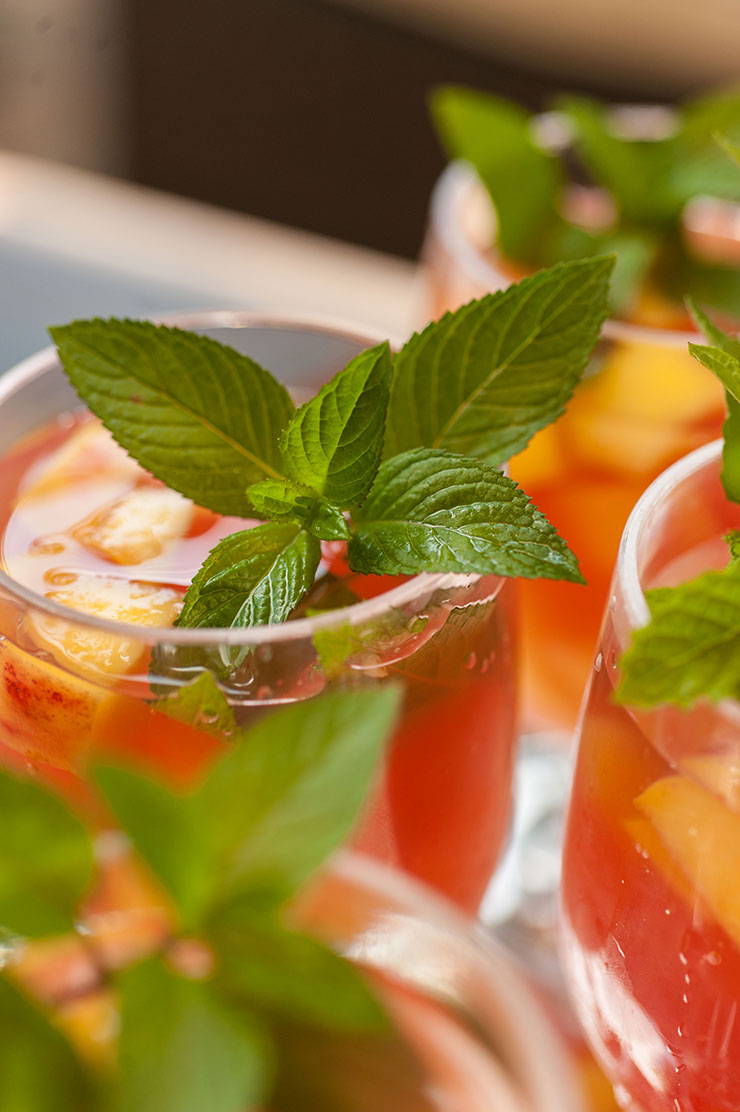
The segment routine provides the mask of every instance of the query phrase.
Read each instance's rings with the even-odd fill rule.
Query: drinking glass
[[[719,434],[723,413],[723,396],[718,384],[690,357],[687,348],[692,326],[688,315],[646,293],[640,299],[638,324],[608,319],[584,377],[563,417],[537,434],[526,451],[512,461],[511,472],[567,539],[580,561],[588,586],[550,581],[529,581],[520,583],[522,698],[527,727],[567,745],[592,662],[603,607],[621,532],[630,510],[649,482],[675,459]],[[423,256],[429,314],[435,317],[489,291],[505,288],[527,272],[498,256],[495,245],[495,219],[490,199],[470,166],[457,161],[446,168],[433,191]],[[738,258],[738,209],[706,202],[687,230],[699,251],[729,260]],[[581,188],[573,194],[575,208],[588,201],[589,192]]]
[[[574,1004],[598,1059],[613,1082],[621,1105],[647,1112],[729,1112],[740,1107],[740,761],[740,705],[732,700],[680,710],[666,705],[646,713],[617,704],[613,695],[620,676],[619,660],[634,631],[649,620],[644,589],[675,585],[728,562],[723,534],[740,526],[740,507],[726,500],[720,480],[721,443],[714,441],[669,467],[645,492],[631,514],[623,534],[579,733],[579,748],[566,834],[562,880],[563,952]]]
[[[335,690],[397,682],[404,689],[401,717],[385,757],[384,768],[356,837],[357,846],[418,876],[469,910],[477,908],[500,853],[508,827],[515,726],[511,586],[496,576],[422,574],[404,581],[371,582],[375,597],[278,625],[241,629],[194,629],[141,626],[76,611],[31,590],[0,570],[0,743],[5,763],[30,766],[94,812],[95,804],[84,778],[89,758],[107,756],[141,763],[180,784],[191,782],[230,742],[211,720],[187,725],[161,712],[157,700],[189,683],[204,669],[229,658],[240,663],[222,686],[240,725],[247,725],[276,706]],[[347,326],[229,313],[213,313],[177,318],[178,324],[204,333],[253,357],[287,383],[302,401],[376,338]],[[52,348],[26,361],[0,379],[0,443],[5,453],[32,440],[50,422],[80,407]],[[18,473],[7,464],[0,471],[0,527],[3,531],[18,495]]]
[[[311,1107],[342,1108],[350,1112],[553,1112],[584,1112],[582,1095],[563,1044],[503,948],[483,936],[464,915],[421,884],[363,855],[344,851],[335,858],[298,898],[290,916],[296,927],[318,937],[360,966],[381,998],[402,1040],[318,1030],[287,1025],[282,1037],[290,1040],[296,1092],[291,1107],[300,1105],[300,1077],[311,1072]],[[73,938],[0,951],[8,972],[55,1013],[58,1022],[85,1057],[104,1060],[115,1028],[116,1000],[105,975],[162,943],[153,932],[137,951],[130,946],[129,934],[142,938],[135,911],[86,917],[84,946]],[[198,952],[175,946],[168,955],[174,965],[196,961]]]

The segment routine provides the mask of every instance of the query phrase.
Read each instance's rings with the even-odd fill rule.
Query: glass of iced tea
[[[322,940],[361,966],[392,1020],[392,1035],[366,1034],[296,1025],[281,1032],[291,1051],[290,1092],[279,1094],[278,1107],[301,1107],[301,1076],[309,1077],[310,1108],[371,1112],[582,1112],[581,1093],[561,1041],[503,949],[479,933],[457,910],[419,883],[363,855],[340,853],[300,896],[290,916],[295,927]],[[5,972],[49,1010],[84,1060],[92,1065],[106,1064],[114,1048],[117,1002],[108,974],[141,958],[158,941],[151,931],[146,939],[135,914],[107,913],[85,918],[85,945],[79,937],[32,943],[3,955]],[[182,947],[169,951],[170,963],[186,972],[195,952]]]
[[[0,749],[4,763],[32,767],[96,814],[85,771],[89,757],[105,754],[138,762],[182,785],[199,775],[229,742],[229,728],[202,706],[195,720],[183,721],[163,711],[163,701],[197,679],[205,667],[217,673],[237,724],[245,725],[283,703],[309,698],[325,690],[398,682],[404,690],[402,717],[388,752],[383,773],[357,837],[357,846],[418,876],[470,911],[477,907],[501,851],[508,825],[515,724],[510,585],[496,576],[424,575],[406,579],[352,575],[337,542],[327,543],[314,585],[295,618],[281,625],[225,630],[172,628],[183,592],[207,554],[224,535],[253,524],[202,510],[154,480],[130,458],[80,405],[52,350],[47,349],[0,379]],[[304,400],[374,339],[347,328],[216,313],[176,321],[247,353],[287,382],[297,400]],[[233,665],[226,679],[221,671],[225,658]]]
[[[643,495],[629,518],[621,543],[596,660],[580,727],[579,750],[567,828],[562,885],[564,955],[575,1005],[591,1043],[624,1106],[654,1112],[729,1112],[740,1107],[740,902],[740,707],[736,702],[698,703],[688,711],[664,705],[647,713],[614,702],[620,658],[634,630],[649,621],[644,589],[682,583],[728,562],[724,533],[740,526],[740,507],[727,501],[720,482],[721,444],[717,441],[694,451],[664,472]]]
[[[527,450],[513,461],[511,472],[574,547],[589,585],[585,588],[563,583],[529,581],[520,583],[522,687],[526,724],[534,731],[560,730],[564,742],[569,738],[592,662],[602,612],[621,532],[632,506],[650,481],[676,459],[719,434],[723,413],[722,391],[687,353],[692,324],[684,310],[654,291],[642,291],[631,320],[607,320],[586,375],[562,418],[536,435]],[[435,317],[485,292],[504,288],[527,272],[496,253],[494,212],[487,194],[471,167],[459,162],[447,166],[432,195],[428,230],[423,254],[427,293],[425,311]],[[699,252],[729,261],[738,259],[737,208],[707,203],[693,210],[687,231]],[[597,201],[583,188],[573,191],[572,204],[576,210]]]

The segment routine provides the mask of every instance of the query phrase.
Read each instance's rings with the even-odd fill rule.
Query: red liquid
[[[645,1112],[736,1112],[740,1102],[740,716],[707,705],[685,713],[668,707],[639,716],[613,703],[617,656],[621,648],[609,613],[584,715],[564,853],[563,896],[565,958],[580,1018],[608,1076]],[[736,522],[737,512],[723,504],[716,476],[681,501],[680,511],[665,526],[665,550],[677,559],[654,557],[646,576],[648,586],[680,582],[726,562],[727,552],[718,535]],[[690,531],[699,538],[713,521],[717,535],[686,551],[680,541]]]
[[[233,694],[239,724],[265,713],[274,702],[307,697],[323,689],[399,680],[405,692],[402,720],[388,751],[384,775],[357,838],[358,846],[419,876],[470,910],[476,909],[500,853],[508,825],[513,743],[515,732],[509,588],[490,577],[457,594],[453,603],[431,613],[400,615],[408,628],[363,630],[363,641],[348,665],[325,677],[310,642],[278,644],[259,666],[268,678]],[[178,600],[206,553],[226,534],[253,524],[187,508],[180,533],[170,537],[168,521],[183,510],[176,505],[147,530],[147,550],[137,549],[135,561],[127,562],[128,544],[140,545],[142,512],[135,505],[120,512],[124,525],[113,538],[104,529],[112,504],[137,494],[157,498],[164,489],[95,435],[74,458],[56,455],[92,426],[69,420],[48,428],[7,455],[0,470],[0,520],[3,568],[21,583],[61,603],[134,624],[169,625],[178,611]],[[191,782],[228,743],[228,739],[181,723],[154,709],[147,674],[150,659],[143,640],[97,632],[74,619],[56,619],[0,595],[0,738],[7,764],[29,763],[77,798],[93,805],[83,786],[85,765],[91,754],[105,753],[143,763],[180,784]],[[328,547],[310,604],[322,609],[382,593],[399,582],[351,576],[335,546]]]

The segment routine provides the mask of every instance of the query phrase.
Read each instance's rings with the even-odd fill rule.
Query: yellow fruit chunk
[[[578,403],[592,411],[606,411],[652,422],[696,422],[716,410],[722,413],[723,397],[721,385],[710,376],[705,375],[700,365],[690,356],[685,343],[637,342],[615,339],[607,351],[603,364],[595,375],[587,380],[571,406]]]
[[[715,795],[724,800],[728,807],[733,811],[740,812],[740,753],[718,754],[684,758],[680,762],[681,769],[686,772]]]
[[[139,466],[113,439],[109,432],[97,421],[89,421],[80,426],[52,455],[48,457],[31,474],[31,481],[22,493],[26,497],[34,497],[56,491],[74,482],[105,475],[111,478],[130,477],[134,479],[143,473]]]
[[[70,676],[54,665],[24,652],[6,640],[0,639],[0,742],[21,753],[30,761],[41,761],[63,769],[78,769],[85,754],[97,708],[102,698],[102,692],[92,685]]]
[[[740,815],[728,810],[720,799],[699,785],[682,776],[670,776],[655,782],[635,800],[636,807],[650,820],[666,850],[681,870],[689,884],[696,900],[700,900],[732,939],[740,946],[740,888],[737,883],[740,872]]]
[[[143,487],[130,493],[97,511],[69,531],[79,543],[117,564],[134,565],[159,555],[169,543],[182,537],[189,528],[194,508],[194,504],[174,491],[158,487]]]
[[[56,576],[57,586],[45,594],[47,598],[70,608],[113,621],[145,626],[171,626],[179,612],[182,595],[173,589],[155,584],[87,574],[60,573]],[[51,653],[58,662],[78,673],[93,678],[113,677],[133,671],[142,661],[147,648],[136,636],[123,636],[79,624],[72,612],[68,619],[44,614],[38,611],[28,614],[24,629],[37,645]]]
[[[560,425],[552,424],[537,432],[525,451],[512,461],[511,469],[512,477],[526,489],[531,485],[540,483],[553,484],[560,479],[565,467],[565,455],[560,435]]]

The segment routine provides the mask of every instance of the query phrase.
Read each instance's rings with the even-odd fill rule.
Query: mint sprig
[[[523,449],[536,432],[561,414],[587,362],[606,314],[611,256],[561,264],[443,317],[410,339],[394,357],[386,342],[360,353],[297,412],[272,375],[247,358],[206,338],[141,322],[93,320],[52,329],[65,370],[79,394],[129,452],[160,479],[212,510],[271,519],[266,524],[227,537],[212,550],[187,592],[177,624],[182,627],[247,627],[286,621],[311,586],[321,558],[320,540],[347,540],[353,569],[367,575],[447,571],[552,577],[581,581],[574,556],[510,478],[486,469]],[[423,484],[394,519],[387,484],[404,482],[403,468],[412,466],[417,483],[423,458]],[[448,488],[428,500],[435,468],[444,473]],[[413,458],[403,455],[415,447],[438,452]]]
[[[735,530],[726,535],[730,560],[725,570],[707,572],[678,586],[645,591],[650,614],[650,623],[634,632],[631,646],[622,659],[622,678],[616,695],[620,703],[647,708],[667,703],[687,708],[700,699],[740,698],[740,534]],[[726,391],[728,415],[724,425],[723,467],[722,480],[728,499],[740,504],[740,341],[724,333],[690,298],[687,303],[696,321],[714,346],[689,344],[690,353],[719,379]]]
[[[119,1007],[116,1069],[84,1064],[39,1004],[31,1002],[14,984],[13,961],[0,974],[0,1109],[46,1112],[202,1112],[239,1112],[248,1107],[273,1107],[272,1092],[283,1089],[296,1064],[284,1032],[290,1028],[319,1043],[366,1033],[373,1038],[389,1029],[389,1020],[361,974],[317,940],[292,929],[288,907],[298,888],[348,835],[378,765],[398,710],[399,690],[387,686],[324,696],[277,710],[253,728],[236,732],[236,747],[196,790],[181,795],[124,768],[98,768],[98,784],[135,850],[159,880],[174,910],[173,936],[152,943],[150,955],[132,966],[109,974]],[[48,828],[48,793],[36,783],[19,781],[0,771],[0,792],[5,820],[0,828],[0,877],[20,876],[32,853],[58,862],[56,847],[45,840],[63,827]],[[48,892],[30,885],[7,888],[0,909],[0,929],[17,931],[26,923],[73,931],[72,916],[47,918]],[[25,813],[29,850],[19,856],[15,815]],[[310,1105],[318,1080],[307,1075],[300,1086]],[[195,966],[182,962],[181,942],[201,955]],[[87,883],[87,873],[75,877],[78,906]],[[35,897],[39,911],[27,910]],[[279,1104],[293,1112],[297,1104]]]
[[[505,257],[532,267],[613,250],[618,254],[611,300],[614,311],[627,316],[635,307],[637,294],[643,284],[653,284],[680,303],[688,291],[722,311],[737,307],[739,290],[734,266],[708,266],[683,248],[681,218],[688,201],[703,194],[740,201],[740,181],[714,139],[717,132],[723,133],[729,146],[740,141],[740,94],[734,89],[687,102],[675,109],[675,124],[666,134],[637,139],[622,133],[610,107],[589,98],[566,96],[553,103],[567,136],[592,184],[608,193],[616,210],[601,228],[583,228],[567,217],[565,163],[537,139],[534,117],[518,106],[472,89],[450,86],[438,88],[431,97],[431,114],[443,145],[450,157],[470,162],[490,195],[498,218],[497,239]]]

